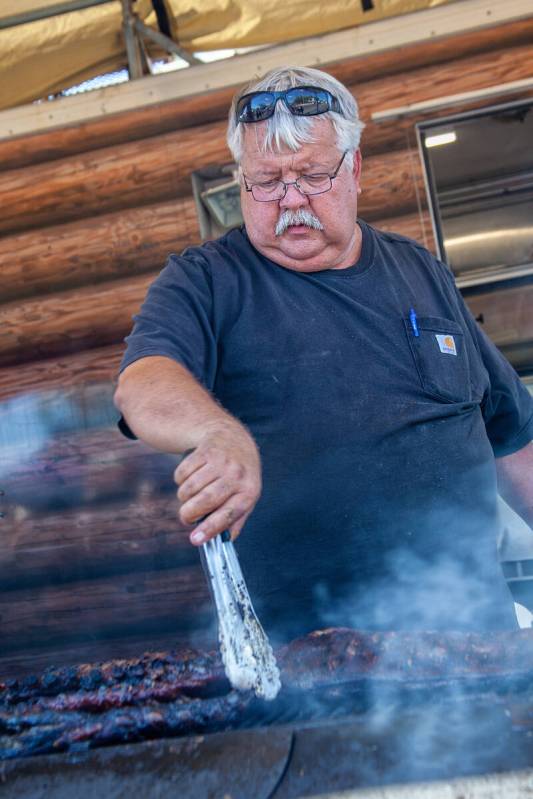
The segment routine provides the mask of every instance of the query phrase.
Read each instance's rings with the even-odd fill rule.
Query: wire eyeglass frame
[[[348,151],[347,149],[343,154],[339,163],[333,173],[318,173],[307,175],[302,175],[294,181],[286,182],[282,180],[272,181],[267,181],[263,183],[249,183],[244,173],[242,173],[245,190],[251,193],[254,200],[258,202],[276,202],[282,200],[286,195],[289,186],[294,185],[300,193],[306,196],[314,196],[325,193],[331,190],[333,184],[333,180],[337,177]],[[307,190],[301,186],[301,182],[311,178],[328,178],[329,182],[329,186],[316,190]],[[279,187],[279,192],[273,197],[263,198],[255,196],[254,189],[260,189],[265,187],[271,185],[273,194],[275,186]]]

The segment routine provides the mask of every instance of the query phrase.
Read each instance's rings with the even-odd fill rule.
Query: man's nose
[[[286,195],[280,200],[280,207],[284,209],[297,209],[308,205],[308,197],[299,190],[293,182],[287,186]]]

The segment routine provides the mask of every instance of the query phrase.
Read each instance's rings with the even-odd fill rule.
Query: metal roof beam
[[[116,0],[71,0],[68,2],[63,2],[42,8],[38,8],[27,12],[13,15],[8,17],[0,18],[0,29],[4,29],[21,25],[39,20],[45,19],[95,6],[106,4]]]

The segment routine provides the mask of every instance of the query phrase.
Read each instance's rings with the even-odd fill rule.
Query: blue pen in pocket
[[[414,308],[410,308],[409,317],[412,329],[415,337],[419,337],[420,336],[417,320],[417,316]]]

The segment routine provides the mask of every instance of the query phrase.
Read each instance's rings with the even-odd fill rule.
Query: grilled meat
[[[165,702],[183,693],[190,696],[217,693],[227,690],[229,686],[219,654],[214,652],[203,653],[193,650],[184,650],[179,652],[146,653],[137,659],[119,659],[99,664],[88,664],[59,668],[49,668],[41,675],[0,682],[0,707],[36,698],[62,696],[56,706],[52,703],[47,706],[57,709],[91,709],[91,703],[98,710],[158,697]],[[108,704],[103,703],[106,695]],[[123,692],[122,699],[117,695]]]
[[[66,750],[74,746],[90,747],[169,735],[178,735],[230,727],[243,717],[252,700],[251,694],[231,691],[218,653],[186,652],[151,653],[134,660],[119,660],[100,664],[48,670],[40,676],[0,684],[0,759]],[[296,691],[348,685],[366,679],[410,684],[443,680],[531,676],[533,660],[533,631],[526,630],[485,635],[470,633],[370,633],[341,628],[332,628],[314,632],[290,643],[277,652],[283,687]]]
[[[305,688],[351,681],[366,677],[374,679],[399,680],[403,681],[516,675],[531,673],[533,664],[533,631],[525,630],[490,634],[425,632],[402,633],[390,632],[361,632],[346,628],[332,628],[313,632],[292,642],[278,651],[277,656],[282,675],[282,682],[285,687]]]
[[[45,711],[33,707],[21,706],[11,713],[0,713],[0,760],[39,754],[46,754],[64,751],[76,747],[90,748],[117,743],[124,743],[160,737],[219,730],[231,726],[241,717],[252,698],[253,694],[230,691],[226,696],[203,699],[192,699],[184,697],[169,703],[152,703],[142,707],[132,707],[108,710],[97,714],[92,713]]]
[[[42,675],[9,681],[0,685],[0,759],[63,751],[73,747],[93,747],[157,737],[215,730],[235,723],[251,700],[251,694],[231,691],[218,653],[201,653],[191,650],[181,652],[149,653],[137,659],[112,661],[100,664],[85,664],[75,667],[47,669]]]

